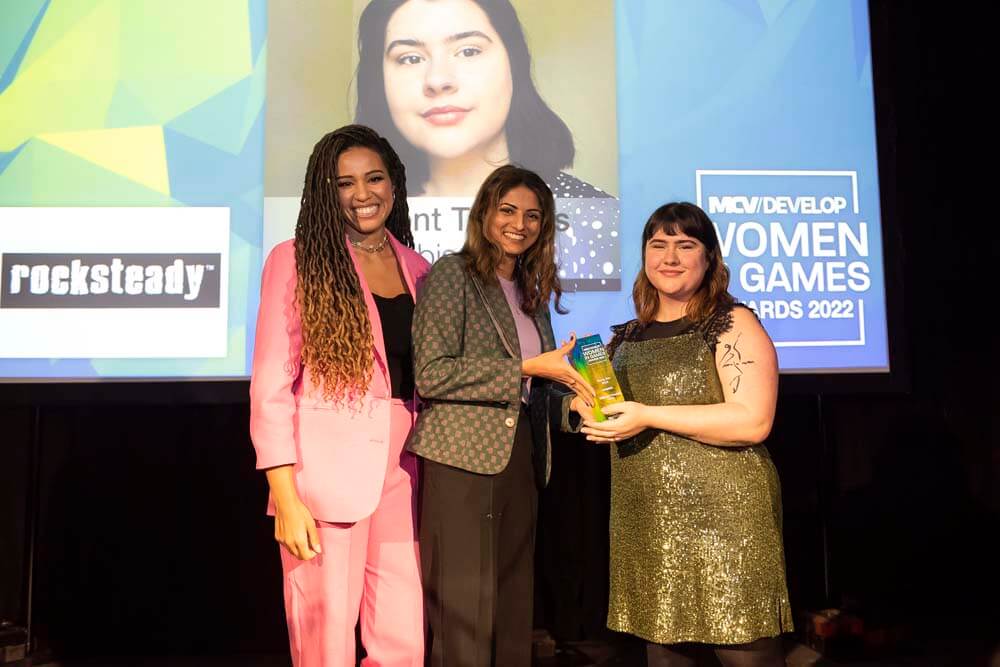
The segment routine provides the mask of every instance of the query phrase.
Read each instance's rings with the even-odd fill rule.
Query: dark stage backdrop
[[[829,509],[829,580],[834,603],[854,600],[872,618],[907,621],[928,637],[971,635],[996,640],[998,587],[992,543],[1000,527],[1000,456],[995,428],[995,391],[989,383],[992,362],[982,331],[992,296],[977,290],[976,269],[989,257],[987,224],[966,195],[970,165],[962,148],[981,141],[966,98],[976,88],[961,73],[975,57],[975,40],[965,38],[968,17],[947,16],[940,8],[884,1],[871,4],[882,161],[893,182],[882,185],[891,202],[901,255],[890,258],[903,277],[910,392],[890,395],[782,395],[770,447],[783,483],[787,562],[793,606],[799,610],[825,605],[821,509]],[[265,482],[253,468],[245,402],[225,405],[44,407],[42,413],[41,499],[35,617],[40,636],[63,654],[284,651],[285,641],[277,552],[264,510]],[[538,620],[564,639],[601,633],[605,589],[607,465],[602,450],[565,438],[557,444],[555,474],[540,511]],[[32,407],[5,406],[0,411],[0,615],[23,623],[24,496]],[[823,437],[835,454],[824,459]],[[823,480],[833,493],[819,496]]]

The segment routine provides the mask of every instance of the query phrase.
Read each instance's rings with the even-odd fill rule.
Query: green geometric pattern
[[[22,377],[102,376],[123,377],[240,377],[247,374],[250,344],[246,327],[257,309],[257,284],[249,281],[260,272],[263,136],[266,53],[266,1],[260,0],[6,0],[0,6],[0,206],[225,206],[231,209],[229,292],[229,353],[225,359],[201,360],[43,360],[6,361],[0,375]]]

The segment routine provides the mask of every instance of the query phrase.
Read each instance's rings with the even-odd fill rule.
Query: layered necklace
[[[355,241],[349,238],[348,239],[351,245],[355,248],[373,254],[380,252],[386,245],[388,241],[388,234],[384,230],[382,239],[374,245],[368,246],[359,241]]]

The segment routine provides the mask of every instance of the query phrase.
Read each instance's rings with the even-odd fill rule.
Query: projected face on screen
[[[565,291],[616,291],[620,285],[619,207],[616,198],[601,188],[609,183],[582,177],[583,173],[611,175],[617,169],[613,112],[592,103],[596,99],[606,99],[614,84],[614,55],[610,13],[602,23],[600,10],[611,8],[608,3],[593,3],[591,13],[575,22],[589,32],[587,49],[593,53],[605,52],[606,75],[593,76],[594,67],[583,66],[564,6],[505,0],[374,0],[364,3],[358,22],[355,122],[373,127],[390,141],[406,165],[413,232],[418,251],[432,262],[463,247],[468,210],[482,182],[497,166],[512,163],[535,171],[548,183],[556,199],[556,224],[560,275]],[[534,78],[528,32],[534,37],[533,47],[547,58],[548,85],[576,123],[589,130],[574,134],[569,123],[555,109]],[[540,37],[560,29],[568,40],[553,42]],[[592,149],[577,151],[577,139]],[[523,24],[519,11],[535,21]],[[567,103],[566,94],[580,98]]]
[[[407,168],[413,195],[472,198],[487,175],[498,166],[512,162],[540,173],[559,197],[608,197],[606,193],[564,172],[574,164],[576,149],[570,128],[540,94],[532,77],[532,58],[518,14],[509,0],[372,0],[361,14],[358,25],[359,59],[356,78],[357,98],[355,121],[376,128],[396,146]]]
[[[428,194],[449,194],[447,184],[434,173],[448,168],[448,163],[479,163],[491,165],[506,163],[509,152],[505,127],[511,102],[513,87],[509,57],[502,38],[493,27],[486,13],[473,0],[411,0],[398,8],[391,16],[385,31],[386,46],[383,63],[384,89],[391,120],[411,145],[427,154],[432,178],[423,186]]]

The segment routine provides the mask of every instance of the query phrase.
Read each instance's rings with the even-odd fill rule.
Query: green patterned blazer
[[[520,347],[514,319],[498,280],[484,282],[467,271],[464,257],[452,254],[437,261],[428,273],[416,301],[413,324],[414,366],[415,380],[423,405],[407,447],[421,457],[478,474],[495,474],[503,471],[509,460],[520,410],[522,381]],[[547,484],[551,462],[549,419],[553,404],[549,382],[533,377],[529,411],[534,443],[533,458],[538,484]],[[534,316],[543,352],[556,347],[547,305]]]

